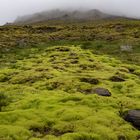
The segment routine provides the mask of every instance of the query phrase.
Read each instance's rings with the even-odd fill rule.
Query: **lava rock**
[[[125,116],[124,120],[125,119],[127,121],[132,123],[134,127],[138,129],[139,131],[140,129],[140,110],[129,110]]]

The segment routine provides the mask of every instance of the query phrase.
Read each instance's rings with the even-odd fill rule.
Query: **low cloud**
[[[0,0],[0,23],[1,25],[7,22],[12,22],[18,16],[26,15],[38,12],[55,9],[73,9],[71,10],[79,9],[83,10],[88,9],[98,9],[104,12],[117,15],[124,15],[129,17],[140,18],[140,10],[139,5],[140,7],[140,1],[138,0],[73,0],[75,1],[69,0]]]

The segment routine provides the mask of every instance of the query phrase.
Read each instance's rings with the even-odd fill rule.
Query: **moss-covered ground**
[[[123,117],[126,111],[133,109],[140,109],[140,39],[139,37],[140,21],[103,21],[99,23],[81,23],[65,24],[60,23],[52,27],[49,23],[44,25],[12,26],[8,26],[0,27],[0,107],[0,140],[139,140],[140,136],[140,131],[135,128],[132,124],[125,121]],[[101,96],[89,92],[94,88],[104,88],[110,91],[112,95],[109,97]],[[120,45],[132,45],[133,49],[131,52],[121,52]]]

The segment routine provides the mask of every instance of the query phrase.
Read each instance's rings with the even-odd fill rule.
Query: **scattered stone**
[[[136,127],[139,131],[140,129],[140,110],[129,110],[126,115],[124,119],[127,121],[132,123],[134,127]]]
[[[84,82],[96,85],[99,84],[99,80],[94,78],[81,78],[80,81],[83,82]]]
[[[133,51],[133,47],[128,45],[122,45],[121,47],[120,45],[120,50],[123,52],[132,52]]]
[[[80,92],[87,94],[96,94],[100,96],[111,96],[111,92],[107,89],[103,88],[94,88],[96,89],[91,88],[91,89],[80,90]]]
[[[113,76],[109,79],[113,82],[124,82],[126,80],[122,78],[123,77],[115,76]]]
[[[93,90],[95,93],[101,96],[111,96],[111,92],[107,89],[103,88],[97,88]]]

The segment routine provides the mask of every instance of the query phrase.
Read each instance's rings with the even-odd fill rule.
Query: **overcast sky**
[[[1,25],[7,22],[12,22],[18,16],[20,16],[30,14],[37,12],[54,9],[58,9],[61,8],[65,9],[69,8],[78,9],[87,9],[85,8],[92,9],[99,9],[103,11],[108,13],[126,15],[132,17],[136,17],[140,18],[140,0],[0,0],[0,25]]]

